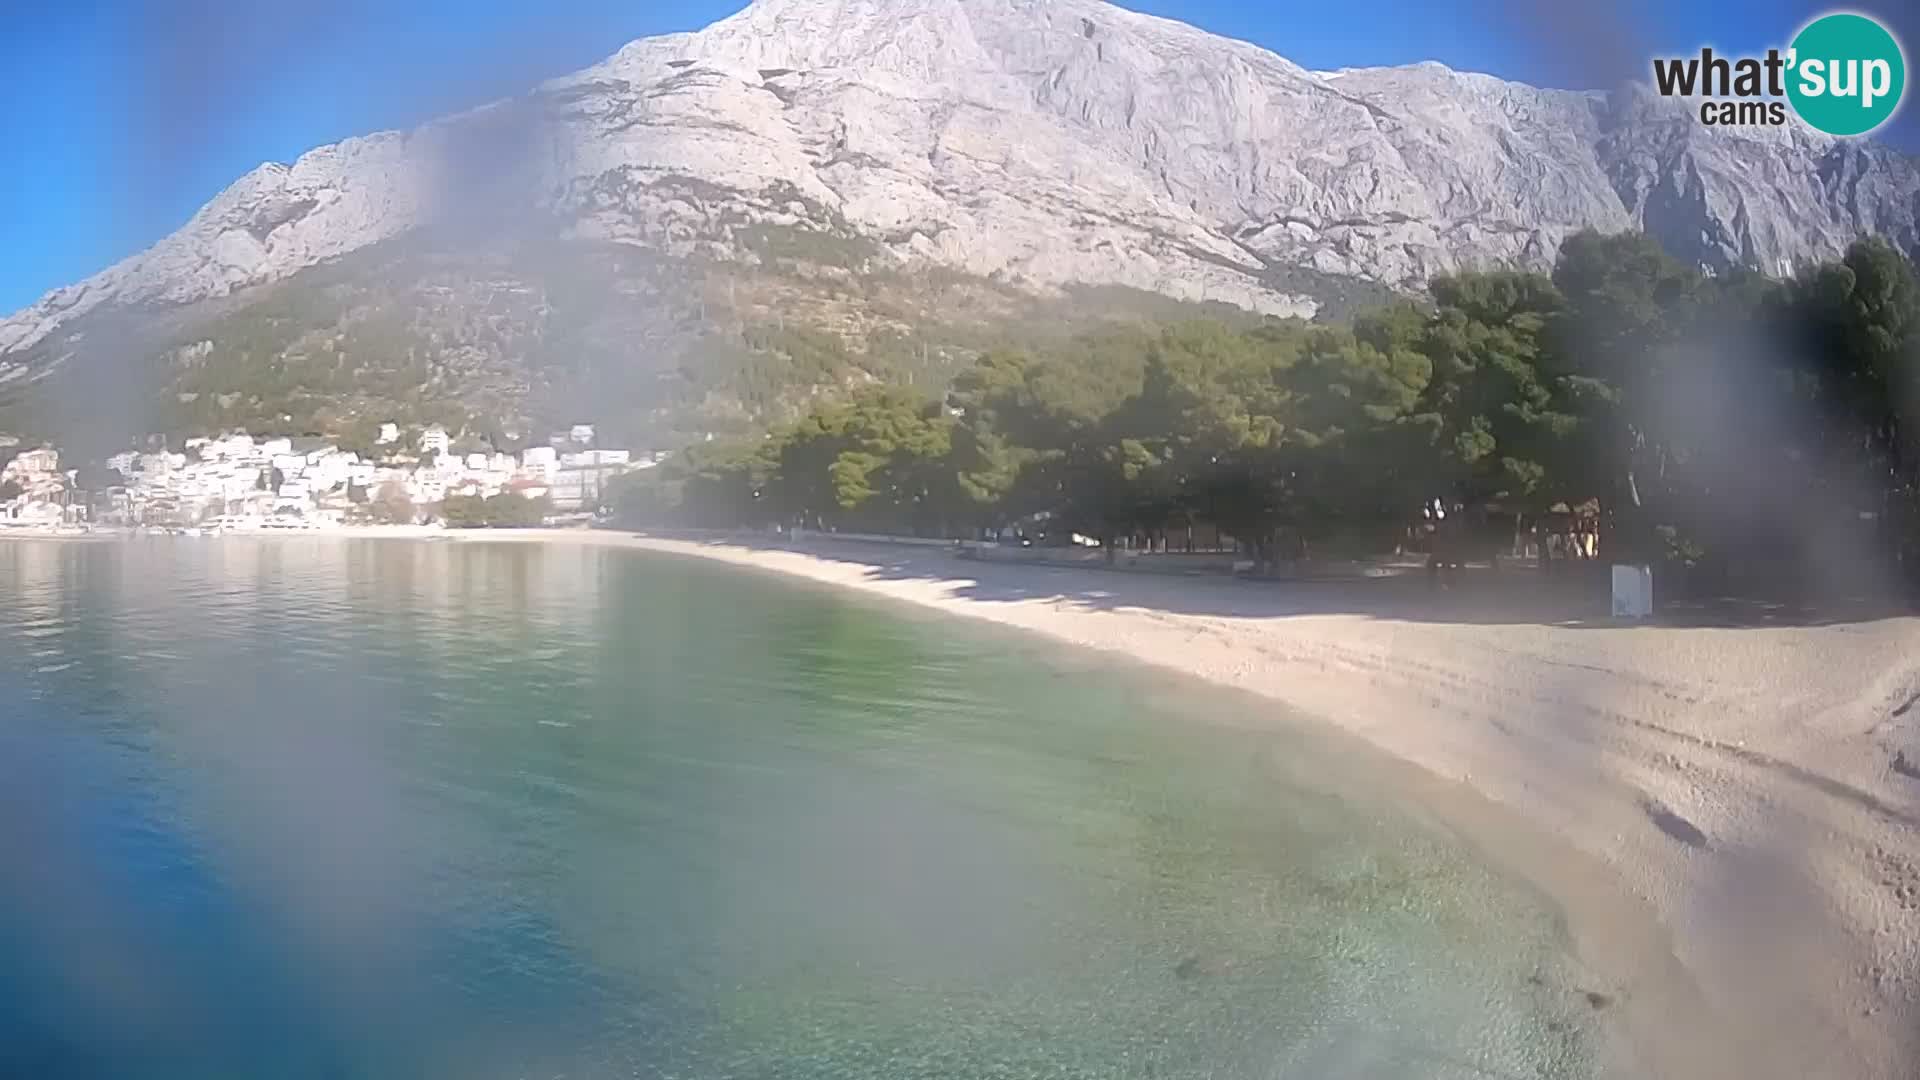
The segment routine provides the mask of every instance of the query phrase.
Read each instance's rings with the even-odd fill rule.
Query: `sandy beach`
[[[1533,836],[1480,845],[1489,859],[1530,880],[1562,905],[1579,959],[1608,981],[1595,999],[1641,1042],[1634,1075],[1901,1078],[1914,1076],[1920,912],[1920,619],[1757,625],[1625,625],[1569,615],[1562,604],[1430,590],[1417,581],[1273,584],[967,561],[948,550],[814,541],[797,550],[605,532],[464,533],[459,540],[601,544],[702,558],[806,579],[999,623],[1271,698],[1418,767],[1440,789],[1468,789],[1503,814],[1526,823]]]

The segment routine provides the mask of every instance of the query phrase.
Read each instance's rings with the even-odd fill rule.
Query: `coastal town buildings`
[[[59,450],[48,446],[19,451],[0,472],[0,525],[56,526],[93,520],[103,525],[203,528],[338,527],[367,523],[433,522],[447,499],[514,497],[550,501],[553,512],[576,515],[595,511],[613,478],[634,469],[650,467],[664,456],[610,448],[586,449],[594,435],[591,425],[577,425],[568,434],[567,449],[536,445],[517,455],[495,451],[454,454],[451,433],[436,424],[420,432],[417,458],[401,442],[397,424],[384,424],[369,455],[341,448],[334,440],[316,437],[261,437],[243,431],[193,437],[171,449],[127,450],[106,458],[103,470],[83,489],[74,470],[62,470]]]
[[[50,526],[75,523],[86,519],[84,503],[76,504],[72,497],[75,475],[73,470],[62,470],[58,451],[49,446],[21,451],[0,470],[0,524],[38,526]]]

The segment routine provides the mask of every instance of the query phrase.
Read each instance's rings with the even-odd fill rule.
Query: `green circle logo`
[[[1835,136],[1862,136],[1880,127],[1898,111],[1905,90],[1905,57],[1898,39],[1871,17],[1852,13],[1836,13],[1820,17],[1804,27],[1792,42],[1789,60],[1788,97],[1799,116],[1816,129]]]

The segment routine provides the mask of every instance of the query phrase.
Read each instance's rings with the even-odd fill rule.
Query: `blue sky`
[[[302,6],[269,0],[0,0],[0,144],[9,151],[0,173],[0,314],[25,306],[49,289],[79,280],[166,235],[233,179],[265,160],[290,161],[307,149],[368,131],[399,127],[525,89],[538,80],[591,64],[635,37],[700,27],[743,6],[743,0],[352,0]],[[1649,56],[1695,51],[1703,44],[1744,53],[1783,43],[1807,18],[1837,5],[1791,0],[1352,0],[1346,3],[1227,0],[1134,0],[1126,5],[1253,41],[1314,69],[1432,60],[1544,85],[1587,88],[1645,76]],[[1883,16],[1920,50],[1920,24],[1902,2],[1843,5]],[[1887,135],[1898,146],[1920,152],[1920,109],[1908,107]]]

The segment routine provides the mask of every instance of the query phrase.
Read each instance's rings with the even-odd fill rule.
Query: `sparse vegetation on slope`
[[[1154,327],[1201,316],[1240,326],[1259,320],[1229,306],[1186,304],[1124,288],[1087,288],[1048,298],[953,271],[865,266],[872,250],[851,236],[767,225],[757,230],[757,259],[669,258],[639,247],[599,242],[520,241],[475,246],[430,233],[396,240],[234,297],[169,311],[107,311],[90,316],[21,359],[38,380],[17,380],[0,404],[0,427],[96,454],[145,435],[181,436],[237,428],[346,437],[387,419],[413,429],[437,423],[503,448],[579,419],[594,418],[609,436],[644,446],[674,446],[712,434],[734,434],[797,418],[816,401],[879,382],[937,391],[987,351],[1058,346],[1100,327]]]

